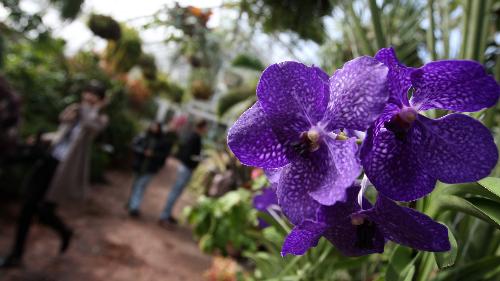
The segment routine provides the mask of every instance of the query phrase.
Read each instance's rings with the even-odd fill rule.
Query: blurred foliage
[[[224,34],[218,34],[208,27],[207,24],[212,14],[211,9],[203,9],[192,6],[180,6],[177,2],[174,7],[166,8],[162,9],[155,14],[151,22],[145,25],[146,28],[162,26],[166,26],[170,28],[174,27],[179,32],[173,32],[164,40],[167,42],[174,42],[177,47],[171,64],[176,65],[181,57],[188,62],[191,68],[188,89],[191,97],[202,100],[206,100],[212,97],[215,86],[214,83],[222,63],[221,44]]]
[[[79,97],[66,96],[66,91],[68,71],[63,53],[64,43],[63,41],[47,38],[42,40],[28,41],[21,42],[14,44],[7,44],[7,46],[4,70],[7,78],[14,88],[18,91],[22,98],[22,108],[23,124],[21,127],[21,134],[25,136],[36,134],[39,130],[50,131],[55,130],[58,122],[58,114],[65,106]]]
[[[162,74],[157,75],[156,79],[148,82],[149,87],[154,94],[154,95],[166,98],[171,101],[176,103],[180,103],[183,99],[185,91],[183,87],[171,80],[166,76]]]
[[[78,15],[85,0],[50,0],[55,6],[59,8],[62,17],[66,19],[75,19]]]
[[[138,63],[142,53],[142,43],[137,31],[126,26],[122,26],[121,38],[117,41],[108,41],[108,44],[104,53],[104,58],[106,62],[106,66],[107,70],[111,73],[126,73],[134,66]]]
[[[203,9],[193,6],[182,7],[177,2],[174,8],[167,10],[170,17],[170,20],[173,26],[183,31],[185,35],[192,37],[199,33],[203,33],[203,29],[207,29],[207,23],[210,18],[212,14],[211,9]]]
[[[231,61],[232,66],[245,68],[254,70],[258,71],[262,71],[265,68],[262,62],[256,57],[246,54],[239,54],[234,58],[232,62]]]
[[[158,70],[156,65],[155,58],[154,56],[149,54],[143,53],[139,59],[138,64],[142,71],[143,76],[148,80],[154,80],[157,78],[157,74]]]
[[[290,31],[294,32],[304,39],[314,40],[317,43],[323,43],[327,37],[322,17],[331,14],[333,8],[332,1],[328,0],[294,1],[268,0],[242,0],[240,3],[240,9],[247,14],[251,22],[261,22],[264,31],[269,33],[276,32]]]
[[[340,2],[339,6],[346,12],[341,14],[343,21],[350,24],[344,24],[336,23],[339,31],[341,35],[341,39],[329,39],[321,47],[320,54],[323,59],[321,67],[329,73],[333,73],[334,70],[339,68],[347,61],[362,55],[374,55],[379,48],[377,44],[377,35],[382,36],[378,41],[383,41],[385,46],[393,46],[401,62],[409,66],[418,66],[422,65],[422,61],[419,55],[419,49],[425,46],[426,30],[422,28],[420,24],[425,18],[425,3],[420,1],[398,0],[385,0],[379,8],[376,16],[380,23],[384,27],[381,34],[376,34],[373,21],[362,20],[367,16],[364,9],[357,10],[359,1],[350,2],[346,1]]]
[[[119,40],[121,37],[121,28],[118,22],[113,19],[112,17],[104,15],[92,14],[89,19],[88,26],[93,33],[98,36],[104,39],[113,40]]]
[[[253,238],[248,235],[248,231],[256,226],[256,213],[251,204],[251,192],[245,189],[240,189],[226,193],[225,195],[219,198],[211,198],[203,196],[199,198],[196,206],[184,208],[184,212],[188,223],[193,226],[194,235],[199,239],[199,246],[204,252],[211,253],[219,253],[223,255],[230,255],[236,257],[244,250],[254,251],[257,247],[257,243]]]
[[[190,77],[190,92],[191,96],[197,99],[203,100],[207,100],[211,98],[214,92],[213,86],[213,81],[210,70],[205,68],[196,68],[192,70]]]
[[[255,88],[242,87],[240,88],[232,89],[227,93],[219,98],[217,106],[217,115],[222,116],[232,107],[240,102],[253,97],[255,94]]]
[[[185,58],[194,69],[199,67],[217,70],[220,63],[220,48],[219,43],[220,39],[212,30],[207,27],[207,23],[212,14],[211,9],[203,9],[192,6],[180,6],[177,2],[174,7],[159,10],[153,17],[152,21],[145,25],[145,28],[164,26],[173,27],[180,32],[172,33],[166,38],[165,42],[175,42],[178,47],[178,53],[174,58],[174,62],[181,56]]]
[[[48,31],[47,27],[43,24],[42,19],[42,15],[37,13],[33,14],[27,13],[19,7],[20,0],[0,0],[0,2],[7,11],[8,15],[6,21],[9,25],[9,31],[22,32],[36,31],[38,34],[42,34]],[[6,28],[2,28],[2,32],[6,32]]]

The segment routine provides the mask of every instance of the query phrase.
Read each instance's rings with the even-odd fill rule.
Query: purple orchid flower
[[[242,115],[230,129],[228,135],[228,145],[235,155],[243,164],[263,168],[267,170],[280,168],[280,179],[277,190],[280,207],[293,224],[300,224],[302,216],[314,213],[319,203],[330,205],[345,198],[345,189],[350,186],[360,172],[361,167],[357,155],[358,149],[355,137],[347,137],[340,129],[364,130],[375,120],[382,111],[388,99],[386,84],[388,68],[373,58],[361,57],[347,63],[330,78],[318,67],[309,67],[297,62],[285,62],[269,66],[263,73],[257,87],[258,101]]]
[[[278,207],[278,199],[276,195],[276,190],[275,186],[271,186],[263,189],[261,193],[253,197],[253,206],[256,210],[269,214],[269,208],[271,208],[274,206]],[[265,221],[260,218],[258,218],[259,227],[264,228],[269,226]]]
[[[296,226],[286,238],[282,248],[282,255],[290,254],[297,255],[302,255],[310,248],[316,246],[320,238],[324,237],[328,240],[341,252],[347,256],[359,256],[374,253],[383,253],[386,240],[387,240],[420,250],[438,252],[450,250],[447,227],[434,221],[429,217],[410,208],[402,207],[380,194],[374,206],[364,199],[363,205],[366,209],[361,208],[356,199],[360,189],[358,185],[354,185],[347,190],[348,201],[344,202],[338,202],[332,206],[322,206],[318,209],[316,220],[305,219],[301,224]]]
[[[498,152],[490,131],[478,121],[464,114],[450,114],[436,120],[432,120],[418,113],[430,109],[442,109],[463,112],[470,112],[493,106],[497,101],[500,94],[500,87],[492,77],[488,75],[480,64],[472,61],[455,60],[431,62],[418,69],[407,67],[399,63],[393,49],[381,49],[375,57],[389,67],[388,80],[388,87],[391,97],[384,111],[368,132],[360,153],[362,164],[368,177],[379,192],[393,200],[402,201],[411,201],[423,197],[434,189],[437,180],[446,183],[459,183],[476,181],[487,176],[498,162]],[[413,94],[410,100],[407,93]]]

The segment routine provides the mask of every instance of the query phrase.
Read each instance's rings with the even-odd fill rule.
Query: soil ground
[[[73,227],[75,234],[70,248],[66,254],[58,256],[59,240],[51,230],[35,223],[31,230],[26,254],[22,268],[5,271],[0,269],[0,281],[113,281],[178,281],[182,280],[193,281],[203,280],[203,273],[210,267],[211,257],[200,252],[189,228],[181,225],[169,230],[160,227],[157,222],[173,180],[176,162],[170,158],[165,167],[150,184],[143,201],[141,218],[136,219],[130,218],[124,208],[134,176],[130,173],[112,171],[107,173],[106,177],[109,183],[105,185],[93,185],[90,191],[88,200],[84,204],[69,206],[60,206],[59,213],[64,217],[65,221]],[[0,255],[5,255],[10,247],[14,233],[15,223],[19,210],[19,202],[3,202],[0,208]],[[179,216],[183,206],[193,202],[193,198],[186,191],[177,204],[174,213]]]

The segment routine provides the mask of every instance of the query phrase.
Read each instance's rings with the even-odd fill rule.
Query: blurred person
[[[51,142],[50,149],[36,162],[26,182],[28,194],[26,200],[23,205],[19,219],[14,245],[9,255],[0,262],[0,267],[6,268],[20,265],[25,251],[25,245],[33,219],[36,215],[41,223],[53,229],[58,235],[61,241],[59,250],[62,254],[68,249],[73,232],[56,213],[57,202],[69,199],[83,199],[88,182],[90,147],[93,139],[97,133],[104,129],[108,122],[107,116],[99,112],[106,106],[105,89],[98,81],[93,81],[82,91],[80,103],[70,105],[59,115],[60,125],[56,133],[44,137]]]
[[[133,142],[133,148],[135,155],[133,166],[135,177],[127,206],[130,216],[134,217],[138,217],[140,214],[139,208],[143,198],[144,193],[149,183],[154,176],[160,169],[164,165],[165,161],[177,139],[177,128],[171,124],[169,130],[163,135],[161,125],[159,122],[152,122],[146,132],[136,137]]]
[[[194,131],[190,132],[182,143],[180,143],[178,152],[177,152],[176,157],[180,162],[177,168],[176,178],[171,190],[168,195],[166,205],[160,217],[159,225],[166,226],[177,224],[177,220],[172,215],[173,207],[191,178],[192,173],[199,163],[201,159],[202,141],[202,137],[208,132],[208,125],[205,120],[201,120],[196,123]]]

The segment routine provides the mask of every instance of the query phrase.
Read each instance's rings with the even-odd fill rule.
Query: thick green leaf
[[[496,223],[496,227],[500,229],[500,203],[495,201],[484,198],[474,197],[472,198],[466,198],[466,200],[473,204],[475,208],[488,217],[495,223]]]
[[[448,235],[451,246],[451,250],[446,252],[439,252],[435,253],[435,257],[436,261],[437,264],[440,269],[444,269],[453,266],[455,262],[457,256],[458,248],[457,242],[452,232],[448,229]]]
[[[467,214],[481,219],[491,224],[500,229],[500,202],[495,201],[480,197],[463,198],[458,196],[452,195],[441,195],[437,204],[439,210],[449,210],[462,212]]]
[[[500,178],[490,177],[488,177],[478,181],[479,184],[495,195],[496,195],[499,200],[500,200]]]

